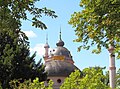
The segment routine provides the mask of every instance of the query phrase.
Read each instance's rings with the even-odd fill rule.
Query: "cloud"
[[[30,48],[30,52],[32,55],[35,51],[36,52],[36,56],[42,58],[43,57],[45,53],[45,50],[44,45],[46,44],[39,43],[41,44],[37,44],[32,48]],[[50,51],[54,49],[53,48],[49,48],[49,53],[47,54],[50,54]]]
[[[44,54],[45,53],[44,44],[37,44],[32,48],[30,48],[30,52],[33,53],[36,51],[38,53],[35,55],[42,57]]]
[[[32,37],[37,37],[37,35],[31,30],[27,31],[22,31],[28,36],[26,37],[34,38]]]

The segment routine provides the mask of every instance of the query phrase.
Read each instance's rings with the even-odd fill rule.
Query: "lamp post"
[[[115,60],[115,55],[113,51],[114,51],[114,47],[113,46],[109,46],[109,50],[108,48],[109,54],[109,80],[111,89],[115,89],[115,77],[116,73]]]

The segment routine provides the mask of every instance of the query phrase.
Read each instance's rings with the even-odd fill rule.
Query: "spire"
[[[46,44],[48,44],[48,34],[46,34]]]
[[[64,46],[64,43],[61,38],[61,26],[60,28],[59,39],[59,41],[55,44],[58,46]]]
[[[44,47],[45,48],[49,48],[48,41],[48,34],[46,34],[46,43]]]
[[[44,46],[45,49],[44,60],[48,60],[47,59],[49,56],[49,51],[48,38],[48,34],[46,34],[46,44]]]
[[[60,34],[59,35],[61,41],[61,25],[60,27]]]

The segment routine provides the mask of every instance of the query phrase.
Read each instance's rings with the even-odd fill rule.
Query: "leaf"
[[[69,24],[72,25],[73,28],[75,28],[75,34],[78,38],[73,42],[80,42],[81,44],[80,46],[85,44],[90,46],[90,49],[94,43],[94,46],[100,45],[100,47],[96,47],[98,48],[91,53],[97,53],[97,54],[101,52],[102,51],[101,48],[103,47],[107,49],[109,44],[111,44],[112,43],[108,40],[112,40],[116,42],[117,43],[113,45],[119,44],[120,47],[120,39],[119,41],[120,36],[119,32],[120,26],[119,27],[120,22],[120,18],[119,20],[120,14],[119,10],[120,6],[120,0],[110,0],[112,1],[106,0],[82,0],[80,1],[80,5],[82,8],[83,9],[77,12],[74,12],[71,16],[70,21],[69,19]],[[78,50],[80,51],[82,49],[86,49],[88,50],[87,46],[79,48],[78,46]],[[119,49],[119,47],[116,47],[116,49]],[[120,55],[119,53],[118,55]],[[116,52],[117,54],[117,51]]]

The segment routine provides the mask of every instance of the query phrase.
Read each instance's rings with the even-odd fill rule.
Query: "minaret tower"
[[[46,44],[44,45],[45,51],[44,58],[45,62],[48,58],[49,56],[48,52],[49,54],[49,50],[48,39],[48,35],[46,35]]]
[[[111,89],[115,89],[115,76],[116,72],[115,61],[115,55],[113,51],[114,51],[114,47],[111,45],[108,50],[110,55],[109,56],[109,77],[110,85]]]

